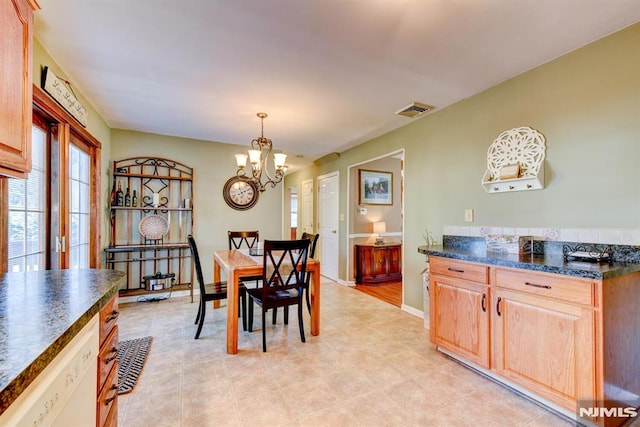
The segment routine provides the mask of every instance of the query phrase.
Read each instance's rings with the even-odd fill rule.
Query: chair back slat
[[[252,248],[258,244],[259,240],[259,231],[228,231],[228,238],[229,250],[247,248]]]
[[[263,301],[268,300],[269,296],[280,292],[285,292],[295,288],[301,293],[306,277],[306,268],[310,241],[307,239],[299,240],[286,240],[280,241],[264,240],[263,268],[263,285],[262,289],[263,297]]]

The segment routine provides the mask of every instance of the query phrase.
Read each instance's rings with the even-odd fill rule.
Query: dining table
[[[263,257],[250,255],[248,249],[238,249],[234,250],[224,250],[214,251],[214,282],[221,282],[221,271],[227,275],[227,315],[226,348],[228,354],[238,354],[238,289],[242,277],[262,275],[264,270]],[[320,261],[309,257],[306,266],[306,270],[311,273],[311,280],[309,286],[311,310],[311,335],[316,336],[320,334]]]

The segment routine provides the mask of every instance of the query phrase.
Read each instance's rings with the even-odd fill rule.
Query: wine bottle
[[[111,206],[115,206],[117,204],[116,195],[116,184],[115,179],[114,181],[111,192],[110,203]]]
[[[125,196],[124,197],[124,206],[129,207],[131,206],[131,196],[129,188],[127,187]]]
[[[132,202],[132,206],[135,207],[137,207],[137,201],[138,203],[137,196],[136,190],[133,190]]]
[[[122,191],[120,182],[118,182],[118,184],[116,194],[116,205],[119,206],[123,206],[123,201],[124,203],[123,197],[123,193]]]

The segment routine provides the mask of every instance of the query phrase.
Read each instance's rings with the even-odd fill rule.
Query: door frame
[[[353,169],[368,163],[385,158],[401,155],[402,167],[401,169],[400,204],[402,219],[402,228],[401,232],[402,250],[403,253],[401,266],[403,274],[402,283],[402,307],[404,307],[404,302],[405,258],[404,254],[405,250],[405,209],[404,194],[405,183],[404,179],[405,161],[406,148],[402,148],[356,163],[352,164],[347,167],[347,214],[346,218],[347,224],[347,252],[346,256],[347,268],[347,278],[346,283],[350,286],[354,285],[355,281],[351,279],[350,273],[352,268],[353,259],[353,254],[350,248],[352,239],[363,236],[352,233],[351,216],[355,215],[356,207],[358,203],[351,193],[351,177]],[[354,196],[357,198],[357,194]]]

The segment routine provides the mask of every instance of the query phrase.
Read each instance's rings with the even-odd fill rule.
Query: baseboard
[[[355,281],[347,281],[339,279],[335,281],[335,282],[343,286],[355,286]]]
[[[401,304],[401,310],[420,318],[424,318],[424,312],[414,308],[405,304]]]

